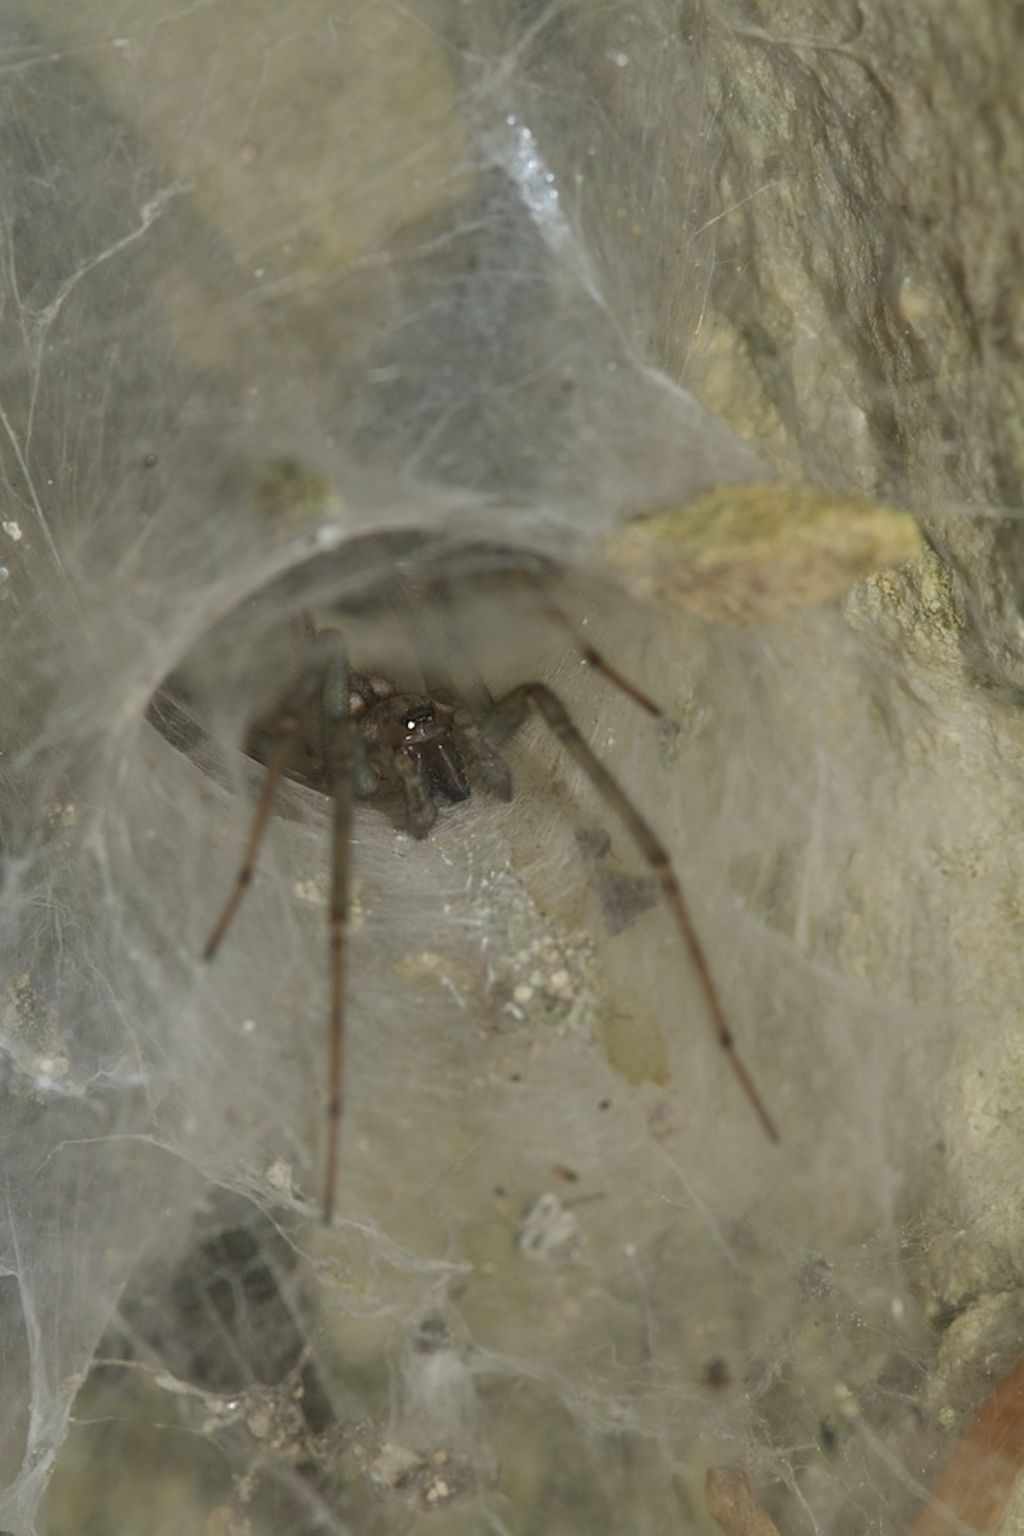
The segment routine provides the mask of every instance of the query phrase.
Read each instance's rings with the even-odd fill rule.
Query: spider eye
[[[434,711],[432,705],[425,704],[411,708],[407,713],[405,719],[405,728],[410,731],[423,724],[434,720]]]

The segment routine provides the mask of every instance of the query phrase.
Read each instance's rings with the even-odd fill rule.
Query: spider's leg
[[[339,1135],[342,1106],[345,1005],[345,965],[349,902],[351,832],[354,794],[359,781],[365,779],[366,767],[358,726],[350,712],[350,674],[341,638],[333,637],[335,648],[323,671],[321,703],[330,791],[333,800],[332,871],[328,925],[330,964],[327,1125],[323,1201],[323,1222],[330,1225],[335,1201]]]
[[[426,838],[437,820],[438,808],[424,765],[419,757],[399,750],[393,756],[393,766],[401,788],[405,806],[407,827],[412,836],[421,839]]]
[[[462,706],[456,706],[454,713],[454,724],[465,746],[468,755],[488,790],[501,800],[511,801],[513,793],[513,783],[510,769],[504,757],[486,738],[470,712]]]
[[[214,958],[239,908],[252,879],[271,814],[274,796],[301,728],[303,711],[309,694],[309,680],[307,676],[294,697],[279,704],[268,735],[272,744],[263,788],[254,815],[235,883],[204,947],[203,958],[208,961]]]
[[[707,960],[676,875],[664,845],[611,774],[577,730],[557,695],[547,685],[534,681],[515,688],[496,707],[495,714],[512,729],[521,722],[530,707],[536,710],[630,833],[646,861],[656,873],[700,983],[718,1041],[769,1139],[778,1142],[778,1131],[735,1044]]]
[[[568,613],[553,599],[544,592],[536,578],[524,571],[521,577],[534,593],[539,604],[548,617],[568,634],[583,660],[609,682],[655,718],[664,719],[664,712],[654,700],[608,661],[601,652],[584,637]]]

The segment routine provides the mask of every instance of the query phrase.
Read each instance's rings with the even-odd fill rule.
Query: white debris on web
[[[0,22],[0,586],[5,692],[0,721],[0,1184],[0,1530],[26,1535],[151,1528],[221,1532],[705,1531],[705,1470],[740,1467],[757,1503],[787,1536],[906,1531],[949,1430],[969,1409],[963,1377],[1011,1338],[1020,1233],[1020,727],[966,676],[959,599],[931,554],[825,611],[740,631],[628,594],[605,540],[631,514],[683,508],[708,489],[788,473],[882,496],[894,443],[877,439],[915,366],[874,359],[866,392],[854,364],[890,320],[849,333],[796,298],[829,245],[816,213],[829,166],[795,141],[842,81],[871,81],[860,53],[803,47],[772,114],[745,108],[779,58],[727,5],[413,0],[409,3],[168,7],[17,0]],[[491,728],[512,789],[458,716],[467,798],[448,759],[380,786],[365,730],[351,771],[311,690],[282,712],[330,629],[358,674]],[[346,888],[344,1091],[334,1227],[322,1228],[332,982],[329,920]],[[554,691],[579,735],[533,712],[511,732],[491,706],[527,682]],[[295,740],[253,873],[238,870],[280,736]],[[732,136],[779,118],[795,142],[750,163]],[[803,187],[790,245],[763,237],[758,219]],[[665,711],[659,722],[596,668],[574,631]],[[787,532],[757,528],[744,578],[756,588]],[[214,960],[202,956],[234,881],[243,899]],[[771,1146],[742,1089],[748,1073],[782,1133]],[[759,284],[776,244],[793,260],[771,303]],[[356,798],[351,839],[336,831],[333,789]],[[708,976],[739,1061],[722,1049],[709,1012]],[[417,837],[416,796],[440,800],[436,825]]]

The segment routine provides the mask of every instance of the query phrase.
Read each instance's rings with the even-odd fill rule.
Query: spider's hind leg
[[[738,1082],[770,1140],[778,1142],[779,1134],[751,1075],[737,1049],[708,962],[666,848],[617,781],[580,734],[558,696],[544,683],[531,682],[518,686],[496,704],[492,718],[510,731],[517,728],[531,708],[535,709],[627,830],[657,877],[700,984],[717,1039]]]

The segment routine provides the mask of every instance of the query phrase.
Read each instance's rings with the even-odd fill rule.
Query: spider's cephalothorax
[[[465,711],[434,696],[398,692],[388,679],[353,672],[350,679],[349,712],[358,732],[357,785],[360,796],[369,797],[382,788],[394,788],[403,796],[407,829],[414,837],[426,838],[437,819],[439,799],[456,804],[471,795],[470,771],[474,771],[491,792],[508,801],[512,794],[511,774],[501,755],[488,743]]]

